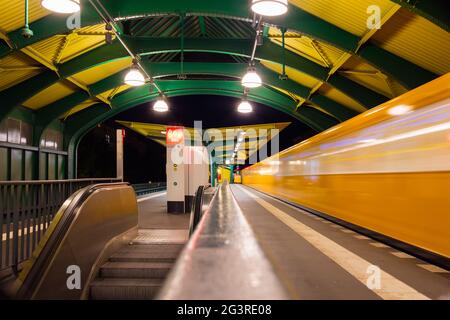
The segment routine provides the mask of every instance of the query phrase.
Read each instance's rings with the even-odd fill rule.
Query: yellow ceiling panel
[[[393,79],[384,74],[369,64],[356,57],[352,57],[345,63],[339,71],[339,73],[362,85],[387,97],[393,98],[406,92],[408,90]]]
[[[285,35],[285,45],[286,49],[317,63],[325,67],[333,66],[339,59],[344,52],[341,50],[331,45],[294,32],[287,32]],[[282,45],[282,35],[279,29],[271,27],[269,31],[269,36],[270,40],[280,46]]]
[[[63,80],[49,87],[25,102],[23,106],[33,109],[38,109],[49,104],[61,99],[73,93],[78,89],[73,85],[64,80]]]
[[[55,64],[55,60],[58,49],[63,45],[66,35],[56,35],[46,39],[38,42],[28,47],[35,52],[39,54],[39,56],[46,60],[50,64]]]
[[[0,59],[0,91],[11,87],[34,76],[43,71],[40,65],[34,61],[21,53],[17,52]]]
[[[78,29],[71,33],[66,35],[56,35],[47,39],[38,42],[30,46],[30,47],[49,63],[54,65],[64,63],[78,56],[105,44],[104,28],[104,24],[99,24],[99,25]]]
[[[109,100],[111,99],[118,94],[127,90],[132,87],[128,85],[123,85],[121,86],[111,90],[109,90],[101,94],[100,96],[104,98]]]
[[[449,57],[450,47],[450,34],[424,18],[414,14],[409,11],[402,8],[372,37],[372,41],[389,51],[428,70],[441,75],[450,71],[450,61]]]
[[[0,32],[7,33],[23,27],[25,19],[25,1],[19,0],[0,0],[0,8],[3,8],[0,11]],[[37,20],[49,14],[50,12],[42,7],[40,3],[42,0],[29,0],[29,16],[30,22]]]
[[[367,111],[367,109],[359,103],[341,92],[327,84],[323,84],[319,90],[320,93],[325,96],[343,105],[353,109],[359,112],[363,112]]]
[[[382,17],[393,7],[397,5],[388,0],[342,0],[338,1],[334,0],[290,0],[289,2],[298,7],[328,22],[337,26],[342,29],[360,37],[367,32],[367,20],[370,16],[367,12],[368,7],[371,5],[377,5],[380,9]]]
[[[62,117],[64,119],[70,116],[87,108],[95,104],[99,103],[99,101],[95,99],[89,99],[71,109],[71,110]]]
[[[286,68],[286,73],[289,77],[292,80],[307,87],[311,88],[315,86],[318,82],[318,80],[310,76],[291,68],[287,67]],[[282,65],[270,62],[264,61],[263,60],[262,64],[271,70],[280,74],[282,73]]]
[[[88,85],[95,83],[114,74],[131,66],[132,62],[131,58],[127,57],[127,58],[118,59],[111,62],[99,65],[81,72],[73,76],[76,80]]]
[[[100,24],[98,25],[79,29],[66,37],[64,45],[65,47],[61,48],[59,59],[61,64],[72,59],[86,52],[94,49],[100,46],[105,44],[105,24]]]

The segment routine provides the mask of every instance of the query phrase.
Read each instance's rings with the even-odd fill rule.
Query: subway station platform
[[[255,234],[257,240],[273,267],[275,272],[289,293],[290,297],[296,299],[395,299],[450,299],[450,272],[428,263],[331,221],[278,200],[246,187],[240,186],[231,186],[233,195]],[[375,288],[378,284],[383,290],[368,290],[371,284],[370,275],[378,273],[382,276],[379,283],[371,283]]]
[[[0,299],[31,300],[337,300],[450,300],[450,25],[446,0],[166,0],[162,1],[122,0],[0,0]]]

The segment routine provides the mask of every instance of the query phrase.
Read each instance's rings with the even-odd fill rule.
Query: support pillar
[[[184,150],[184,128],[180,127],[167,127],[166,132],[167,158],[166,168],[167,180],[167,213],[184,213],[185,209],[185,179]]]
[[[116,132],[116,175],[117,179],[121,179],[123,182],[124,174],[124,167],[123,162],[124,154],[123,147],[125,135],[125,130],[121,129],[117,129]]]

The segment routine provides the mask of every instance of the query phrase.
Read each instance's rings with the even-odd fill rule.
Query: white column
[[[116,132],[116,174],[117,178],[123,180],[124,176],[124,172],[123,159],[124,155],[123,154],[123,147],[125,134],[125,130],[121,129],[117,129]]]
[[[184,151],[184,128],[176,127],[166,129],[167,157],[166,169],[167,179],[167,213],[183,213],[185,210],[185,176]]]

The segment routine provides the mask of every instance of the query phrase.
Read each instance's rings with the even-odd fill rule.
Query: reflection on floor
[[[139,215],[139,228],[144,229],[189,229],[189,222],[190,214],[168,214],[166,208],[166,193],[164,192],[139,199],[138,203]]]

